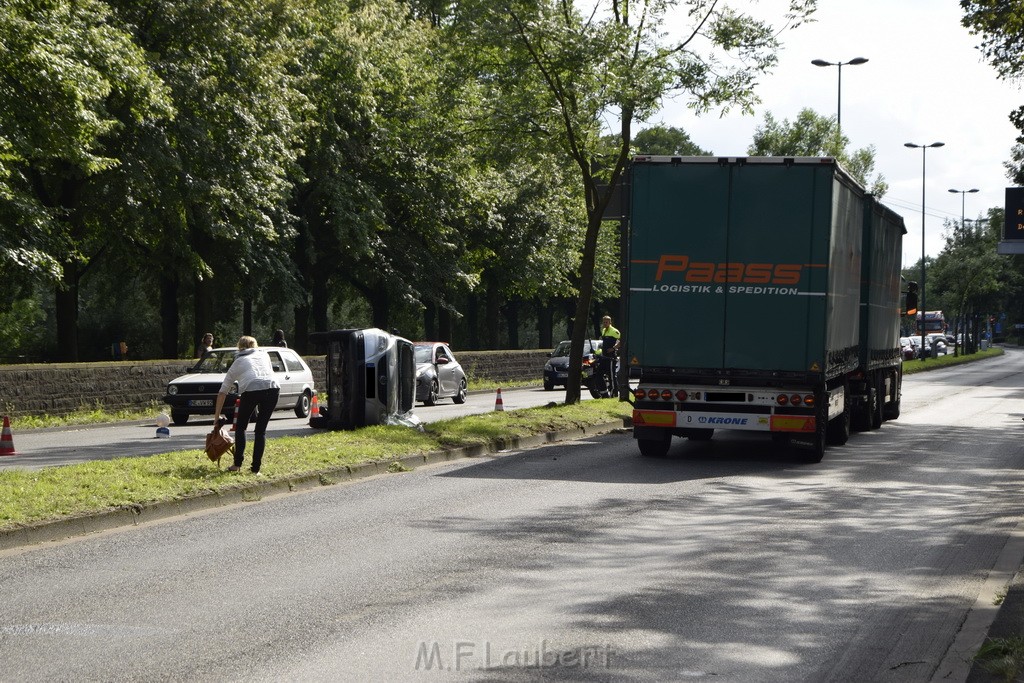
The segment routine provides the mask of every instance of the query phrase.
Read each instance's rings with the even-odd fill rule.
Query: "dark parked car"
[[[560,342],[549,355],[550,359],[544,366],[544,390],[551,391],[557,385],[566,386],[568,379],[568,370],[571,341],[567,340]],[[601,347],[601,339],[584,339],[583,357],[595,355]]]
[[[451,397],[456,405],[465,403],[467,396],[467,379],[464,371],[447,344],[439,342],[415,342],[414,348],[416,367],[416,400],[428,406],[434,405],[438,399]]]
[[[227,370],[234,360],[238,349],[230,347],[212,349],[204,354],[189,373],[169,382],[163,402],[171,406],[171,418],[175,425],[184,425],[191,415],[213,415],[216,398]],[[281,388],[277,409],[293,409],[297,417],[308,417],[312,398],[315,391],[312,373],[305,361],[293,350],[279,347],[260,347],[269,355],[276,379]],[[229,417],[233,415],[238,386],[233,386],[224,405],[224,414]]]

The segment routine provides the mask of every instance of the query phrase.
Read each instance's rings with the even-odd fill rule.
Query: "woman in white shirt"
[[[265,432],[271,416],[278,403],[280,387],[274,378],[272,366],[268,355],[258,348],[257,340],[250,336],[241,336],[238,341],[238,352],[226,375],[216,399],[214,428],[215,432],[231,385],[237,381],[240,398],[234,436],[235,440],[234,463],[227,471],[239,471],[244,460],[245,432],[254,410],[258,409],[254,430],[254,438],[251,470],[254,475],[260,472],[265,445]]]

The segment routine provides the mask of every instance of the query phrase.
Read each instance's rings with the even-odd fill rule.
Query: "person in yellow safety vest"
[[[606,314],[602,319],[601,330],[600,368],[602,374],[605,378],[605,386],[609,396],[618,396],[617,377],[617,359],[619,351],[621,335],[618,329],[613,326],[611,317]]]

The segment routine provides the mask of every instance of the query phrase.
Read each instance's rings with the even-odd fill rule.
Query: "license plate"
[[[212,407],[214,404],[212,399],[198,399],[196,400],[190,400],[188,403],[190,407]]]
[[[560,379],[566,379],[567,377],[568,372],[560,372],[558,373],[557,374],[557,378]]]

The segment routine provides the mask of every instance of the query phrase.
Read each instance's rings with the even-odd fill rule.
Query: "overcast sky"
[[[946,146],[926,150],[925,249],[930,257],[943,249],[943,219],[960,221],[962,197],[947,190],[979,188],[979,193],[965,195],[967,219],[979,217],[989,207],[1005,205],[1005,188],[1010,185],[1004,166],[1018,133],[1008,120],[1009,112],[1024,103],[1019,85],[997,80],[994,69],[982,61],[976,46],[979,41],[960,25],[962,14],[957,0],[820,0],[815,22],[783,34],[784,49],[774,73],[763,78],[758,93],[762,100],[753,117],[732,114],[720,119],[716,111],[698,118],[682,105],[667,102],[657,123],[684,129],[698,146],[722,156],[743,156],[767,110],[778,120],[793,120],[804,106],[831,117],[837,112],[838,68],[812,66],[813,58],[834,62],[866,57],[867,64],[842,67],[842,127],[853,148],[876,146],[876,172],[883,174],[890,185],[883,202],[904,217],[908,232],[904,239],[903,265],[918,263],[921,253],[922,151],[904,147],[906,141],[924,145],[941,140]],[[779,0],[766,0],[758,5],[764,9],[779,4]],[[737,7],[749,4],[736,0]]]

